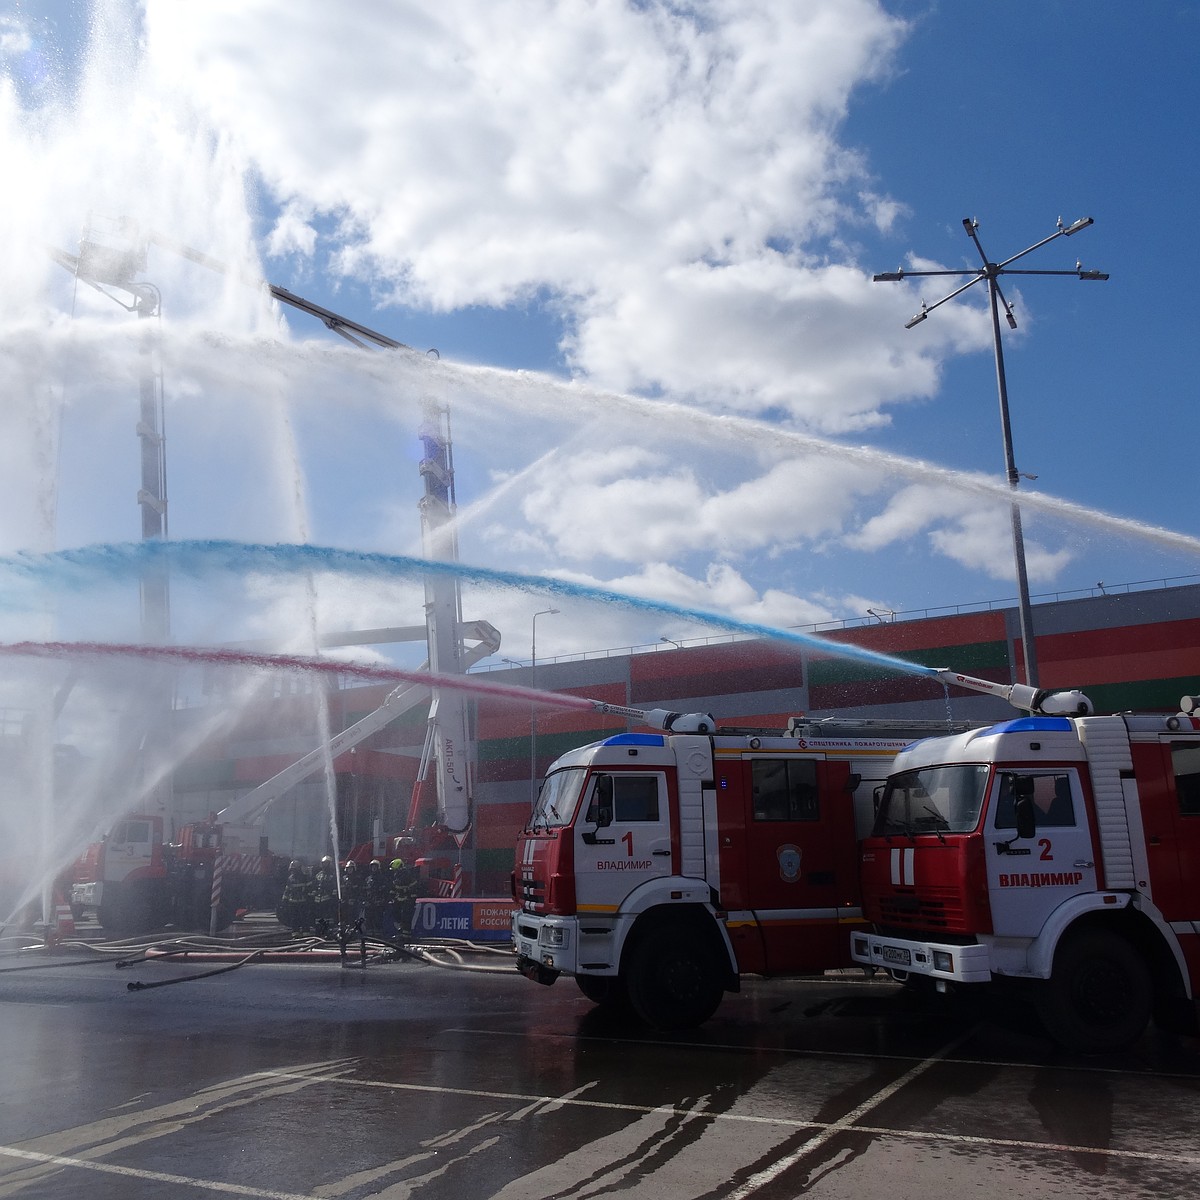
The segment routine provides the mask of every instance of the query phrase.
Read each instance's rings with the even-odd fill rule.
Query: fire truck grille
[[[520,898],[522,907],[528,911],[540,911],[544,908],[546,884],[544,880],[535,878],[521,880],[520,889]]]
[[[922,889],[921,894],[898,894],[881,897],[878,902],[878,914],[873,918],[877,925],[909,930],[940,931],[962,930],[965,915],[961,897],[954,889]]]

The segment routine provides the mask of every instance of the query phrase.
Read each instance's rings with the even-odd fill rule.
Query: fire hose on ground
[[[200,934],[187,934],[165,937],[160,934],[99,943],[75,939],[48,945],[41,941],[0,952],[0,960],[8,956],[35,957],[43,961],[25,962],[18,966],[0,966],[0,972],[52,969],[95,964],[99,960],[114,958],[118,970],[149,963],[220,963],[211,970],[148,983],[133,981],[126,986],[129,991],[138,992],[225,974],[253,962],[270,963],[337,961],[345,969],[361,969],[402,959],[442,969],[479,973],[509,974],[512,970],[510,948],[456,940],[410,943],[368,935],[357,926],[339,928],[330,936],[302,936],[262,933],[232,939]],[[466,961],[468,955],[481,955],[505,960],[504,965]],[[56,956],[68,952],[86,952],[87,957],[64,960]]]

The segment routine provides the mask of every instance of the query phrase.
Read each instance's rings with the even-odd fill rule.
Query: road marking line
[[[288,1193],[222,1182],[115,1165],[65,1156],[22,1150],[14,1147],[0,1146],[0,1156],[15,1158],[50,1166],[69,1168],[73,1167],[100,1173],[153,1182],[181,1185],[216,1192],[265,1200],[312,1200],[311,1194]]]
[[[819,1134],[843,1132],[855,1115],[875,1107],[901,1086],[938,1062],[959,1062],[935,1057],[926,1060],[835,1123],[785,1117],[702,1111],[670,1104],[644,1105],[577,1098],[570,1094],[555,1096],[431,1085],[333,1077],[325,1081],[336,1086],[373,1088],[487,1100],[503,1100],[526,1104],[526,1112],[535,1112],[543,1106],[554,1108],[574,1107],[626,1112],[638,1115],[664,1114],[738,1124],[774,1125],[797,1130],[811,1129]],[[1094,1154],[1112,1158],[1186,1165],[1200,1165],[1200,1154],[1128,1150],[1081,1145],[854,1124],[852,1130],[877,1136],[1012,1149]],[[289,1072],[276,1071],[269,1074],[289,1078]],[[950,1053],[956,1042],[939,1053]],[[809,1141],[806,1146],[810,1151],[814,1143]]]
[[[839,1134],[851,1128],[857,1129],[856,1123],[860,1118],[881,1105],[906,1086],[937,1065],[978,1030],[970,1029],[948,1043],[939,1050],[885,1086],[789,1154],[749,1178],[728,1196],[728,1200],[743,1200],[781,1175]]]

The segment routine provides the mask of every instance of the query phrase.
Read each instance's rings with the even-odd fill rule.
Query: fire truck
[[[899,753],[860,853],[864,911],[872,927],[852,932],[852,957],[863,966],[886,969],[903,981],[940,990],[986,983],[1032,1000],[1049,1034],[1070,1049],[1089,1053],[1114,1050],[1135,1041],[1153,1017],[1162,1028],[1196,1032],[1195,992],[1200,979],[1200,908],[1195,885],[1200,859],[1200,718],[1200,698],[1185,696],[1179,714],[1094,715],[1087,698],[1077,693],[1047,695],[1021,685],[1007,688],[943,671],[943,679],[975,690],[1001,692],[1028,715],[968,732],[924,740]]]
[[[660,731],[621,733],[563,755],[550,768],[516,850],[512,931],[519,971],[546,985],[566,974],[597,1005],[629,1005],[646,1024],[666,1030],[693,1027],[708,1019],[743,974],[775,976],[850,966],[849,931],[863,922],[857,874],[857,841],[871,829],[874,797],[898,752],[915,737],[948,728],[947,722],[790,721],[787,730],[718,729],[712,716],[626,708],[595,701],[596,710],[623,715]]]
[[[133,814],[119,820],[104,839],[89,846],[73,867],[70,905],[75,917],[93,909],[101,925],[112,934],[136,934],[168,924],[194,929],[224,930],[239,909],[273,907],[282,887],[288,861],[269,852],[260,828],[221,822],[215,817],[183,826],[178,843],[165,842],[162,816]]]

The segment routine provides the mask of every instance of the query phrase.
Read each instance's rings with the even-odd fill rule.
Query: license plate
[[[901,947],[885,946],[882,949],[882,957],[884,961],[892,964],[906,966],[911,965],[911,953],[909,949]]]

